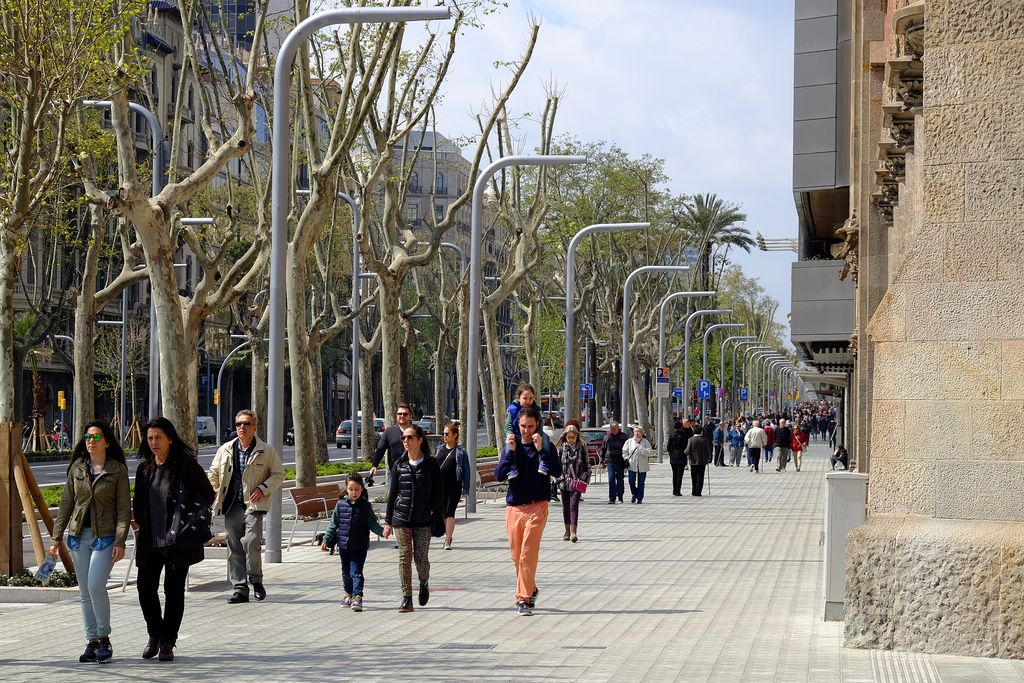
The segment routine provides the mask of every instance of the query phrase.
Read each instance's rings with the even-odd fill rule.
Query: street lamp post
[[[703,348],[702,379],[710,381],[708,369],[708,342],[714,331],[721,329],[738,329],[745,326],[741,323],[720,323],[709,326],[705,331],[703,339]],[[702,407],[701,409],[702,417],[707,415],[707,399],[702,399]],[[719,388],[724,387],[724,362],[723,364],[723,370],[719,386]],[[721,400],[724,401],[724,392],[719,392],[722,393]],[[721,408],[721,401],[718,407]]]
[[[723,408],[725,405],[725,388],[727,385],[725,373],[725,368],[726,346],[731,342],[738,342],[744,340],[753,340],[756,338],[751,335],[737,335],[726,338],[722,343],[720,354],[720,363],[721,391],[720,391]],[[735,391],[733,390],[729,393],[730,398],[728,406],[728,412],[735,413]],[[732,366],[733,374],[733,378],[735,379],[736,370],[735,361]]]
[[[574,370],[575,338],[575,274],[576,250],[584,237],[604,232],[617,232],[650,228],[650,223],[636,223],[592,224],[577,232],[570,241],[566,254],[566,265],[565,282],[566,302],[565,327],[566,331],[565,372],[563,411],[563,419],[566,423],[575,413],[574,408],[575,395],[573,390],[576,378]]]
[[[156,197],[163,189],[163,169],[164,165],[162,145],[162,129],[156,117],[148,108],[133,102],[129,102],[129,109],[142,117],[148,122],[150,129],[152,149],[152,196]],[[150,331],[149,386],[148,408],[150,420],[161,413],[160,404],[159,351],[159,338],[157,334],[155,301],[150,293]],[[83,106],[91,108],[109,109],[113,107],[112,100],[83,100]]]
[[[732,313],[732,309],[706,309],[697,311],[689,315],[684,324],[684,380],[683,393],[685,397],[685,415],[689,418],[691,415],[689,366],[690,352],[691,323],[696,319],[707,315],[723,315]]]
[[[669,293],[662,301],[659,312],[659,340],[658,367],[664,367],[665,362],[666,328],[665,318],[668,304],[675,299],[680,297],[687,298],[707,296],[713,296],[718,292],[712,291],[689,291]],[[658,420],[658,430],[656,434],[658,462],[663,463],[663,444],[667,430],[664,423],[663,399],[658,398],[657,402]]]
[[[738,394],[739,388],[738,384],[741,378],[745,380],[745,359],[742,372],[738,370],[739,367],[737,357],[738,350],[742,347],[753,345],[753,348],[764,348],[768,346],[762,342],[753,339],[748,341],[741,341],[735,344],[733,348],[733,373],[732,394],[735,400],[731,403],[734,413],[739,403]],[[745,355],[747,350],[744,350]]]
[[[533,165],[540,166],[586,163],[586,158],[582,156],[552,155],[523,155],[498,158],[479,173],[474,184],[471,207],[470,281],[469,286],[467,360],[467,407],[466,444],[471,466],[475,472],[476,463],[479,381],[480,296],[482,272],[481,248],[482,244],[482,212],[483,194],[490,179],[497,171],[509,166]],[[471,477],[470,493],[467,502],[467,512],[476,512],[476,477]]]
[[[629,355],[628,336],[630,324],[632,281],[641,274],[656,273],[672,274],[685,272],[689,270],[689,266],[673,265],[647,265],[635,269],[626,278],[623,289],[621,354],[620,369],[620,421],[628,430],[629,420],[630,394],[630,368],[631,364]]]
[[[272,134],[271,240],[269,309],[270,340],[268,352],[268,416],[267,435],[270,445],[280,453],[283,448],[284,411],[284,361],[285,299],[288,229],[287,219],[290,203],[289,191],[291,180],[291,121],[288,115],[292,80],[291,73],[298,49],[312,33],[327,26],[342,24],[391,22],[447,19],[451,15],[447,7],[425,8],[389,7],[385,8],[352,8],[329,10],[311,16],[299,23],[287,36],[279,49],[274,71]],[[266,561],[276,563],[281,562],[281,489],[273,493],[267,522]]]
[[[338,192],[336,196],[348,204],[353,215],[353,249],[352,264],[353,274],[350,307],[353,317],[351,324],[352,343],[350,357],[349,392],[351,428],[350,441],[350,456],[352,462],[357,462],[356,437],[358,410],[358,366],[360,354],[360,331],[359,310],[361,303],[360,277],[365,274],[361,272],[361,257],[358,238],[361,222],[361,213],[355,201],[348,193]],[[297,189],[295,194],[305,197],[311,193],[309,189]],[[328,428],[333,430],[333,426],[329,421]]]
[[[759,379],[759,375],[756,374],[757,365],[765,354],[770,354],[777,353],[774,349],[769,346],[764,347],[753,347],[747,351],[753,351],[749,357],[749,361],[745,358],[744,367],[748,375],[748,385],[750,386],[753,406],[755,410],[759,407],[758,403],[761,392],[761,387],[759,382],[755,393],[754,386],[755,379]]]
[[[216,391],[219,395],[222,382],[222,376],[229,360],[237,353],[251,344],[250,340],[246,340],[231,350],[223,360],[217,376]],[[222,425],[221,420],[221,406],[223,402],[223,397],[221,394],[221,400],[217,403],[216,410],[216,418],[217,440],[222,439],[224,434],[221,430]]]

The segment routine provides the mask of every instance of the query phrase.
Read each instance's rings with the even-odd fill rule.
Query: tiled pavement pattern
[[[485,504],[468,523],[460,519],[453,551],[432,548],[431,604],[411,614],[398,614],[397,552],[389,541],[374,542],[367,565],[366,611],[358,615],[338,606],[341,579],[338,560],[305,545],[291,549],[283,564],[266,566],[267,602],[228,606],[223,560],[208,560],[195,568],[175,663],[139,660],[146,633],[133,589],[112,593],[115,661],[106,665],[79,665],[81,622],[76,602],[43,606],[5,606],[0,612],[0,678],[4,680],[313,680],[730,681],[851,681],[974,682],[1024,680],[1024,662],[851,650],[841,647],[841,624],[821,621],[821,538],[825,472],[829,469],[825,447],[814,445],[802,471],[749,473],[746,468],[710,468],[711,495],[671,497],[669,465],[653,465],[644,505],[607,505],[604,483],[593,485],[581,510],[580,543],[562,542],[561,508],[553,504],[541,556],[538,607],[533,617],[516,617],[512,603],[514,576],[507,550],[502,502]]]

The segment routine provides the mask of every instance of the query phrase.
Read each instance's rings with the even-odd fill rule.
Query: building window
[[[435,192],[440,195],[444,195],[447,194],[447,190],[445,182],[445,178],[442,173],[438,172],[435,179]]]
[[[434,205],[435,213],[435,220],[440,221],[444,219],[446,209],[444,203],[438,203]]]
[[[194,89],[190,86],[187,91],[187,106],[190,112],[194,112]]]
[[[406,222],[411,224],[415,224],[419,218],[419,210],[417,204],[408,204],[405,209],[405,218]]]
[[[421,190],[420,189],[419,177],[417,172],[413,171],[410,175],[409,180],[409,192],[415,194],[420,194]]]

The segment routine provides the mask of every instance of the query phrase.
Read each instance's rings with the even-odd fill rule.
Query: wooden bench
[[[338,482],[334,482],[308,487],[294,487],[287,489],[295,507],[295,515],[292,528],[286,550],[290,550],[296,528],[299,523],[315,521],[317,525],[313,535],[315,537],[321,522],[330,518],[342,491]]]
[[[491,489],[495,499],[497,496],[497,487],[506,485],[506,482],[502,482],[497,480],[495,473],[497,461],[486,463],[477,463],[477,473],[479,485],[479,490],[484,490]]]

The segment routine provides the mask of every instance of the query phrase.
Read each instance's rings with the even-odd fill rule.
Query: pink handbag
[[[587,483],[579,479],[574,479],[572,482],[572,489],[577,492],[581,493],[585,493],[587,491],[588,485]]]

